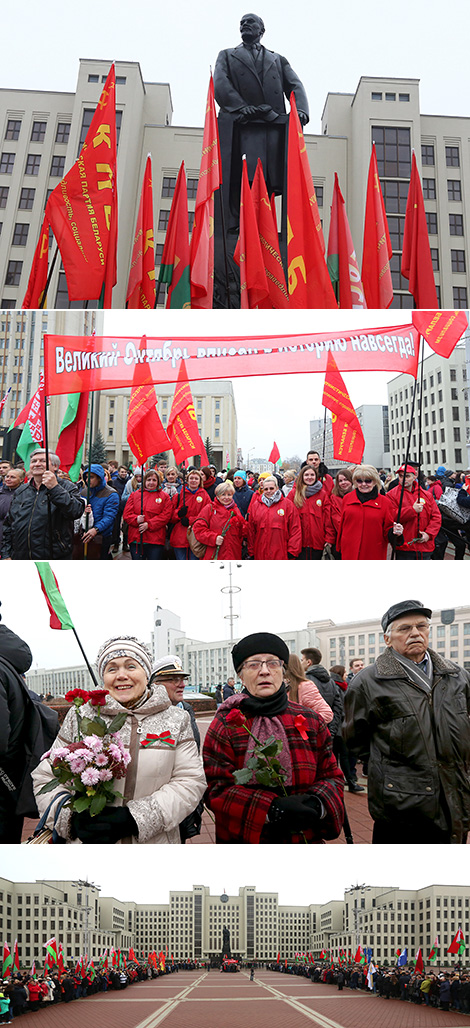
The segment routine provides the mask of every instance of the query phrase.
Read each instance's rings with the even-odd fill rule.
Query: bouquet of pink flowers
[[[101,706],[106,702],[107,690],[95,690],[91,692],[75,688],[66,694],[65,700],[74,704],[76,711],[78,741],[47,751],[41,759],[52,757],[51,764],[54,779],[46,784],[39,792],[46,793],[55,789],[57,781],[71,790],[71,796],[65,805],[78,813],[88,809],[92,817],[100,813],[106,805],[112,804],[118,794],[113,787],[114,780],[125,777],[131,758],[122,741],[119,731],[127,717],[124,712],[115,716],[109,725],[100,717]],[[97,710],[92,718],[79,716],[79,708],[88,701]]]

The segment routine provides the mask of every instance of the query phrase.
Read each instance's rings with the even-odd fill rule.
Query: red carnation
[[[109,690],[94,690],[88,694],[88,698],[91,705],[100,707],[105,704],[106,700],[106,696],[109,694]]]
[[[244,726],[245,722],[245,717],[240,709],[232,709],[226,716],[225,721],[236,726]]]
[[[89,700],[90,696],[89,692],[78,688],[68,691],[65,696],[65,701],[69,703],[75,703],[78,707],[85,703]]]
[[[295,727],[299,730],[301,737],[304,741],[308,739],[308,735],[306,731],[304,726],[308,723],[306,718],[300,714],[295,717],[294,723]]]

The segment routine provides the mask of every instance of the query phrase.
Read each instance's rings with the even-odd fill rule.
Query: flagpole
[[[424,361],[424,345],[421,345],[421,352],[420,375],[420,389],[419,394],[420,400],[418,422],[418,473],[417,477],[418,489],[418,502],[420,502],[420,480],[422,456],[422,409],[423,387]],[[417,535],[419,538],[420,532],[419,524],[420,520],[420,515],[418,511],[417,518]]]
[[[56,242],[56,248],[48,275],[46,283],[41,300],[39,304],[39,309],[43,309],[45,305],[47,294],[48,288],[50,284],[51,278],[53,273],[58,252],[58,245]]]
[[[87,483],[86,506],[88,506],[90,502],[90,485],[91,467],[92,459],[91,455],[93,438],[94,399],[94,392],[92,389],[91,393],[90,416],[89,450],[87,478]],[[87,554],[88,544],[87,541],[84,545],[84,552],[83,559],[87,560]],[[88,531],[88,526],[89,514],[86,514],[85,531]]]
[[[50,559],[53,559],[53,542],[52,519],[51,498],[49,488],[46,489],[47,501],[48,533],[49,541],[49,549]],[[44,440],[45,456],[46,470],[49,471],[49,458],[48,435],[47,408],[47,400],[46,391],[44,385]]]
[[[219,198],[221,221],[222,234],[224,258],[225,280],[226,287],[227,309],[230,309],[230,288],[229,281],[228,262],[226,241],[225,218],[222,193],[222,186],[219,186],[218,190]]]
[[[409,457],[414,416],[415,404],[417,392],[418,376],[416,376],[411,406],[409,427],[406,450],[404,463],[406,468]],[[396,522],[399,523],[400,521],[402,507],[405,487],[405,481],[406,475],[404,472],[400,493]],[[394,544],[392,544],[392,560],[396,559],[396,549]],[[421,344],[421,337],[419,337],[418,351]]]
[[[144,467],[142,463],[141,468],[141,486],[140,490],[141,494],[141,514],[143,517],[144,511]],[[144,557],[144,551],[143,532],[140,535],[141,558],[143,561]],[[158,470],[157,473],[158,476]]]
[[[327,409],[325,406],[324,411],[324,417],[323,436],[322,459],[322,463],[324,464],[325,457],[326,441],[326,425],[327,413]]]

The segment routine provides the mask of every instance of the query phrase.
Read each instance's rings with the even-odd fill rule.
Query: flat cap
[[[412,613],[421,614],[427,618],[432,618],[432,610],[425,607],[420,601],[410,600],[406,600],[393,605],[386,611],[381,620],[383,632],[385,633],[389,625],[396,619]]]

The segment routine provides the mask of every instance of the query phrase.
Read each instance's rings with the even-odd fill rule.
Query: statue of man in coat
[[[285,57],[266,49],[260,42],[266,28],[258,15],[250,13],[243,16],[240,23],[242,42],[238,47],[220,51],[214,69],[214,86],[215,98],[220,107],[219,128],[223,173],[225,210],[230,212],[227,231],[237,232],[238,227],[242,158],[246,154],[248,176],[251,184],[255,173],[258,157],[262,162],[268,193],[282,194],[284,189],[286,155],[287,117],[284,97],[294,93],[301,124],[306,125],[309,119],[308,102],[304,87]]]

